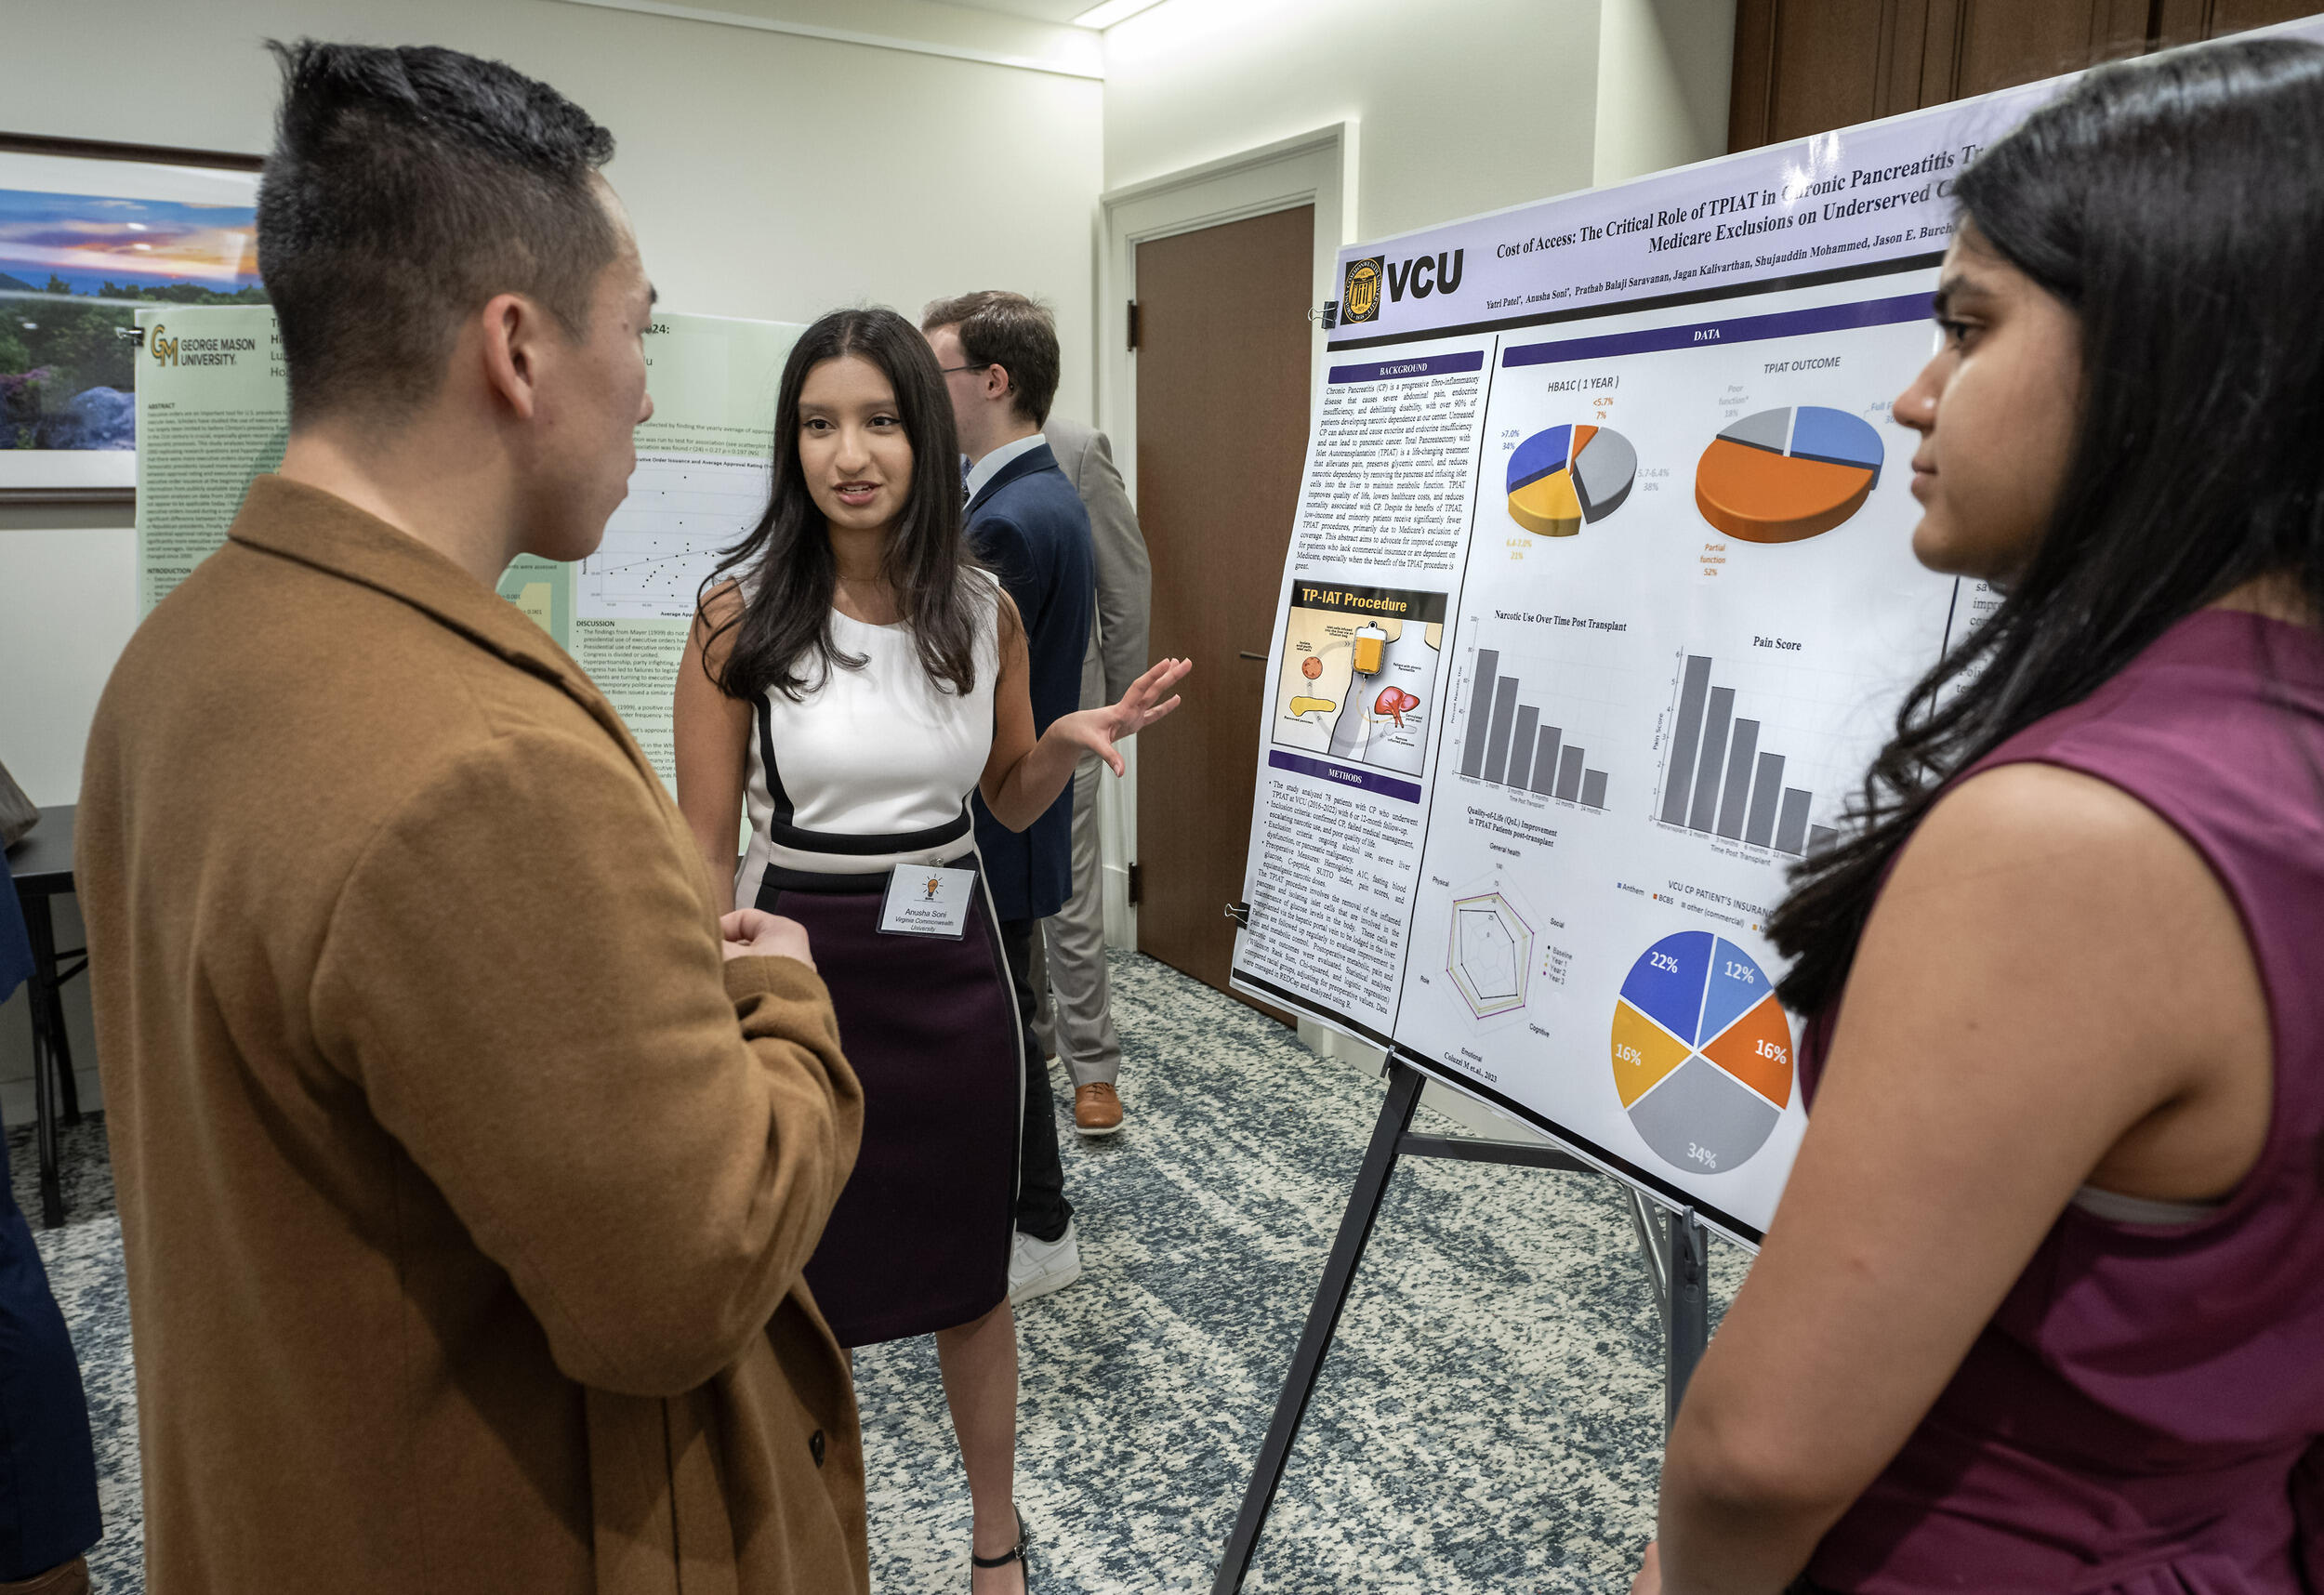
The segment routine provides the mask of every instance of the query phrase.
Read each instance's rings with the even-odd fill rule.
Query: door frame
[[[1097,275],[1099,366],[1095,387],[1101,428],[1107,433],[1134,505],[1137,492],[1136,366],[1128,344],[1128,304],[1136,296],[1136,250],[1141,243],[1302,205],[1314,205],[1314,261],[1311,295],[1311,407],[1327,350],[1327,336],[1315,310],[1336,295],[1337,257],[1343,246],[1356,241],[1359,123],[1352,117],[1292,137],[1103,192],[1100,198],[1102,233]],[[1102,785],[1099,805],[1105,932],[1109,946],[1137,947],[1137,911],[1128,899],[1128,864],[1136,858],[1136,741],[1126,749],[1126,777]]]

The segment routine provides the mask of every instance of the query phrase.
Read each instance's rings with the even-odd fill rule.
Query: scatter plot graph
[[[722,555],[746,534],[766,507],[771,467],[764,461],[707,456],[644,456],[631,478],[629,495],[612,516],[600,548],[581,563],[577,596],[580,614],[593,618],[691,618],[700,587]]]
[[[588,573],[596,578],[593,594],[606,602],[644,605],[660,610],[691,602],[702,578],[716,560],[705,558],[717,550],[704,548],[696,538],[632,533],[609,536]]]
[[[1529,924],[1499,891],[1455,901],[1446,970],[1475,1016],[1482,1019],[1524,1007],[1535,940]]]
[[[1611,1021],[1611,1061],[1617,1094],[1644,1141],[1670,1165],[1700,1173],[1725,1172],[1745,1163],[1763,1147],[1789,1101],[1793,1077],[1790,1025],[1765,973],[1746,951],[1709,931],[1686,931],[1664,937],[1638,957],[1625,981]]]

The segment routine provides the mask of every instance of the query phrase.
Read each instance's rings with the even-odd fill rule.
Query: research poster
[[[1930,306],[1960,171],[2058,86],[2043,84],[1341,252],[1339,302],[1277,613],[1234,982],[1369,1040],[1556,1135],[1588,1158],[1755,1244],[1772,1214],[1804,1125],[1792,1019],[1771,992],[1783,968],[1763,931],[1792,865],[1831,836],[1910,685],[1999,600],[1987,588],[1928,573],[1910,555],[1912,434],[1892,423],[1889,404],[1934,350]]]
[[[501,576],[497,590],[564,647],[607,695],[667,783],[673,784],[672,691],[697,592],[720,557],[752,527],[767,503],[777,381],[799,325],[660,311],[645,336],[649,390],[655,415],[637,431],[638,466],[597,553],[574,564],[521,555]],[[136,397],[139,432],[137,515],[140,613],[146,613],[223,542],[252,477],[279,466],[287,438],[287,389],[272,311],[263,306],[142,310]]]
[[[802,325],[667,313],[658,315],[647,333],[648,386],[655,415],[637,431],[638,462],[626,501],[612,516],[599,551],[564,571],[551,596],[570,606],[572,633],[560,639],[619,712],[667,784],[675,786],[671,721],[673,688],[697,593],[721,555],[753,528],[768,504],[776,392],[784,362]]]
[[[267,306],[164,307],[136,311],[139,346],[133,360],[136,434],[136,524],[140,618],[223,543],[251,479],[279,466],[287,438],[286,386],[273,312]]]

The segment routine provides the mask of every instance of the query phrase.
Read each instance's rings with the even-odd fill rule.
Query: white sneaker
[[[1015,1232],[1010,1274],[1010,1300],[1015,1306],[1072,1285],[1081,1277],[1082,1269],[1074,1220],[1070,1219],[1063,1235],[1053,1242],[1042,1242],[1022,1232]]]

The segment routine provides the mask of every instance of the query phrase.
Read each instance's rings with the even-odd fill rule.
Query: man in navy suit
[[[1083,659],[1095,601],[1094,555],[1088,512],[1040,433],[1057,388],[1062,362],[1053,323],[1047,310],[1021,295],[988,290],[931,304],[922,323],[945,377],[968,468],[968,534],[979,557],[996,571],[1024,620],[1030,656],[1029,684],[1036,735],[1079,706]],[[1072,1209],[1064,1196],[1051,1089],[1043,1051],[1032,1035],[1031,948],[1040,920],[1057,913],[1073,892],[1071,860],[1072,792],[1069,788],[1023,834],[1006,830],[975,800],[976,831],[1019,1003],[1025,1065],[1025,1113],[1010,1295],[1018,1303],[1073,1283],[1081,1272]]]

